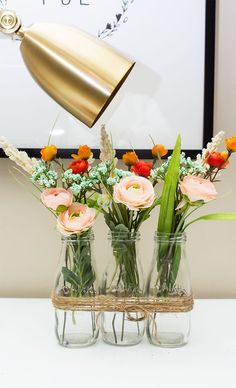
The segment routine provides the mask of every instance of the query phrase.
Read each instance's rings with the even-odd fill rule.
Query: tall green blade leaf
[[[174,150],[171,159],[167,172],[163,189],[161,200],[159,219],[158,226],[158,233],[172,233],[172,227],[174,215],[175,207],[175,202],[176,190],[179,178],[180,159],[181,147],[181,139],[180,135],[178,135]]]

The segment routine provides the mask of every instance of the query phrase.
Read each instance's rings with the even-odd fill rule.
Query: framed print
[[[16,147],[27,150],[30,155],[39,155],[39,151],[47,142],[53,126],[52,142],[58,146],[62,157],[70,157],[71,152],[81,144],[87,144],[95,150],[95,157],[98,153],[101,124],[105,123],[112,136],[113,142],[119,156],[126,150],[135,149],[141,158],[149,158],[152,145],[151,138],[157,143],[163,143],[169,149],[173,148],[177,134],[181,132],[183,149],[193,156],[211,139],[213,131],[214,73],[215,19],[215,0],[45,0],[0,0],[0,7],[14,9],[21,16],[24,26],[40,22],[49,22],[73,25],[102,39],[136,61],[136,65],[120,91],[111,104],[93,128],[89,129],[66,112],[38,87],[28,72],[21,57],[19,48],[20,42],[0,38],[0,135],[6,136]]]

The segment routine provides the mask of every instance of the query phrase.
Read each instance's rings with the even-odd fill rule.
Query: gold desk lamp
[[[28,28],[22,27],[20,19],[13,10],[0,10],[0,32],[7,35],[21,40],[20,49],[25,63],[32,76],[36,81],[52,98],[73,115],[89,127],[92,127],[107,107],[125,80],[132,69],[135,63],[125,57],[109,45],[101,40],[73,27],[63,25],[47,23],[37,23]]]

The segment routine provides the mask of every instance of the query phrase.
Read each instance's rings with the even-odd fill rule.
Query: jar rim
[[[154,239],[158,241],[172,241],[181,242],[185,242],[187,238],[185,232],[169,233],[155,231],[154,235]]]
[[[90,232],[84,235],[83,234],[75,233],[71,235],[67,236],[63,235],[61,237],[61,241],[64,242],[77,242],[78,240],[89,241],[94,240],[95,238],[94,233],[95,232],[91,231]]]
[[[121,239],[140,240],[140,232],[138,231],[119,231],[109,230],[108,233],[108,238],[109,240],[116,239],[116,240]]]

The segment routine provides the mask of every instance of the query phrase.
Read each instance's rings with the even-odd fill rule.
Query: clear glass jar
[[[97,322],[97,317],[95,311],[81,311],[75,308],[71,305],[79,298],[94,298],[96,294],[96,280],[94,266],[93,243],[95,238],[91,230],[85,234],[81,235],[72,235],[69,237],[62,237],[62,245],[60,257],[59,273],[56,279],[56,283],[54,291],[54,295],[56,299],[57,304],[59,300],[59,305],[54,303],[55,309],[55,330],[56,336],[60,345],[73,348],[86,346],[94,344],[98,337],[99,332]],[[66,306],[66,309],[62,306]]]
[[[157,312],[150,314],[147,323],[147,335],[150,343],[162,347],[179,347],[185,345],[188,341],[190,333],[190,320],[191,300],[192,293],[190,277],[185,248],[186,242],[186,236],[184,233],[174,234],[161,234],[156,233],[154,238],[155,242],[153,259],[151,269],[147,280],[146,291],[146,295],[150,298],[161,298],[172,305],[172,312]],[[186,311],[179,312],[177,307],[175,312],[173,306],[174,300],[181,303]]]
[[[120,307],[117,312],[112,309],[101,314],[101,324],[100,326],[103,339],[106,343],[119,346],[126,346],[138,344],[142,340],[145,330],[145,317],[139,310],[135,311],[135,306],[137,303],[136,298],[144,295],[144,286],[143,273],[139,257],[139,251],[138,247],[140,239],[140,233],[114,232],[109,232],[108,237],[108,247],[107,252],[108,264],[99,288],[99,293],[108,297],[111,305],[119,303],[123,306],[123,311]],[[129,299],[129,307],[126,300]]]

